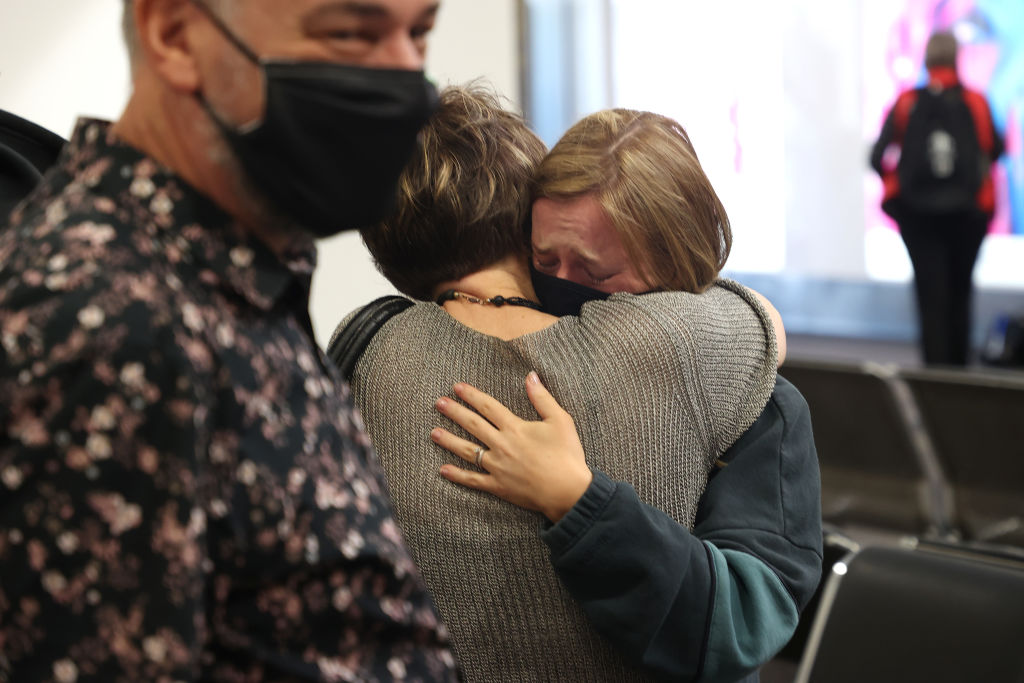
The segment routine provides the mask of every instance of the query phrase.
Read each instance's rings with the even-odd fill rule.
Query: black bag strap
[[[355,366],[367,346],[377,332],[389,319],[413,305],[413,301],[405,297],[394,295],[388,295],[379,298],[366,305],[354,316],[344,328],[336,331],[327,348],[327,356],[340,370],[346,381],[351,381]]]

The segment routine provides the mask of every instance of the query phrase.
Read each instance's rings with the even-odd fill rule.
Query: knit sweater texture
[[[585,304],[579,317],[562,317],[550,327],[506,342],[465,327],[434,303],[420,303],[388,321],[366,348],[351,380],[356,400],[388,478],[396,517],[450,633],[456,654],[467,681],[640,681],[648,678],[628,664],[589,624],[556,576],[539,533],[547,521],[540,515],[444,480],[437,471],[444,463],[473,468],[429,440],[430,429],[439,425],[469,439],[466,433],[434,410],[433,402],[462,380],[484,390],[526,419],[538,419],[524,391],[526,373],[536,369],[546,387],[574,418],[590,467],[633,486],[641,500],[662,510],[683,526],[691,527],[712,463],[755,421],[767,403],[775,380],[776,344],[768,315],[743,287],[723,279],[702,295],[671,292],[638,295],[620,294]]]

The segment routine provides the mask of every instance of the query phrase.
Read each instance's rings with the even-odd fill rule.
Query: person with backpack
[[[968,361],[973,267],[995,208],[995,193],[991,165],[1004,152],[1004,142],[995,127],[985,95],[962,87],[956,69],[958,43],[950,32],[936,32],[926,45],[925,63],[928,73],[927,85],[901,93],[888,114],[879,137],[872,150],[870,164],[884,181],[883,210],[896,221],[913,266],[923,359],[926,365],[966,365]],[[898,162],[890,163],[889,148],[899,147]]]

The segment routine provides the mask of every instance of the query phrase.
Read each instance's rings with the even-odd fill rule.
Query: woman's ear
[[[194,51],[197,42],[194,28],[199,25],[200,15],[190,0],[133,0],[133,17],[136,29],[138,59],[144,60],[152,71],[172,89],[184,92],[196,92],[200,86],[200,75]]]

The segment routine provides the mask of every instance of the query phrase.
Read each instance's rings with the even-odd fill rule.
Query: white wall
[[[118,116],[128,96],[128,65],[120,35],[121,0],[1,0],[0,5],[0,108],[13,112],[67,137],[80,113],[112,119]],[[458,83],[484,76],[517,105],[520,101],[517,10],[517,0],[443,0],[437,26],[431,39],[427,71],[439,84]],[[325,345],[337,322],[350,310],[393,289],[377,272],[357,235],[346,234],[321,243],[319,267],[313,283],[311,315],[319,342]]]
[[[864,203],[863,188],[867,155],[862,136],[862,3],[858,0],[833,1],[791,0],[787,5],[784,31],[781,38],[785,46],[783,90],[786,98],[784,176],[788,192],[786,198],[786,271],[806,276],[856,280],[865,280],[864,245]]]
[[[1,0],[0,5],[0,107],[40,124],[65,137],[69,136],[78,114],[115,118],[121,110],[129,92],[128,64],[120,37],[121,0]]]

